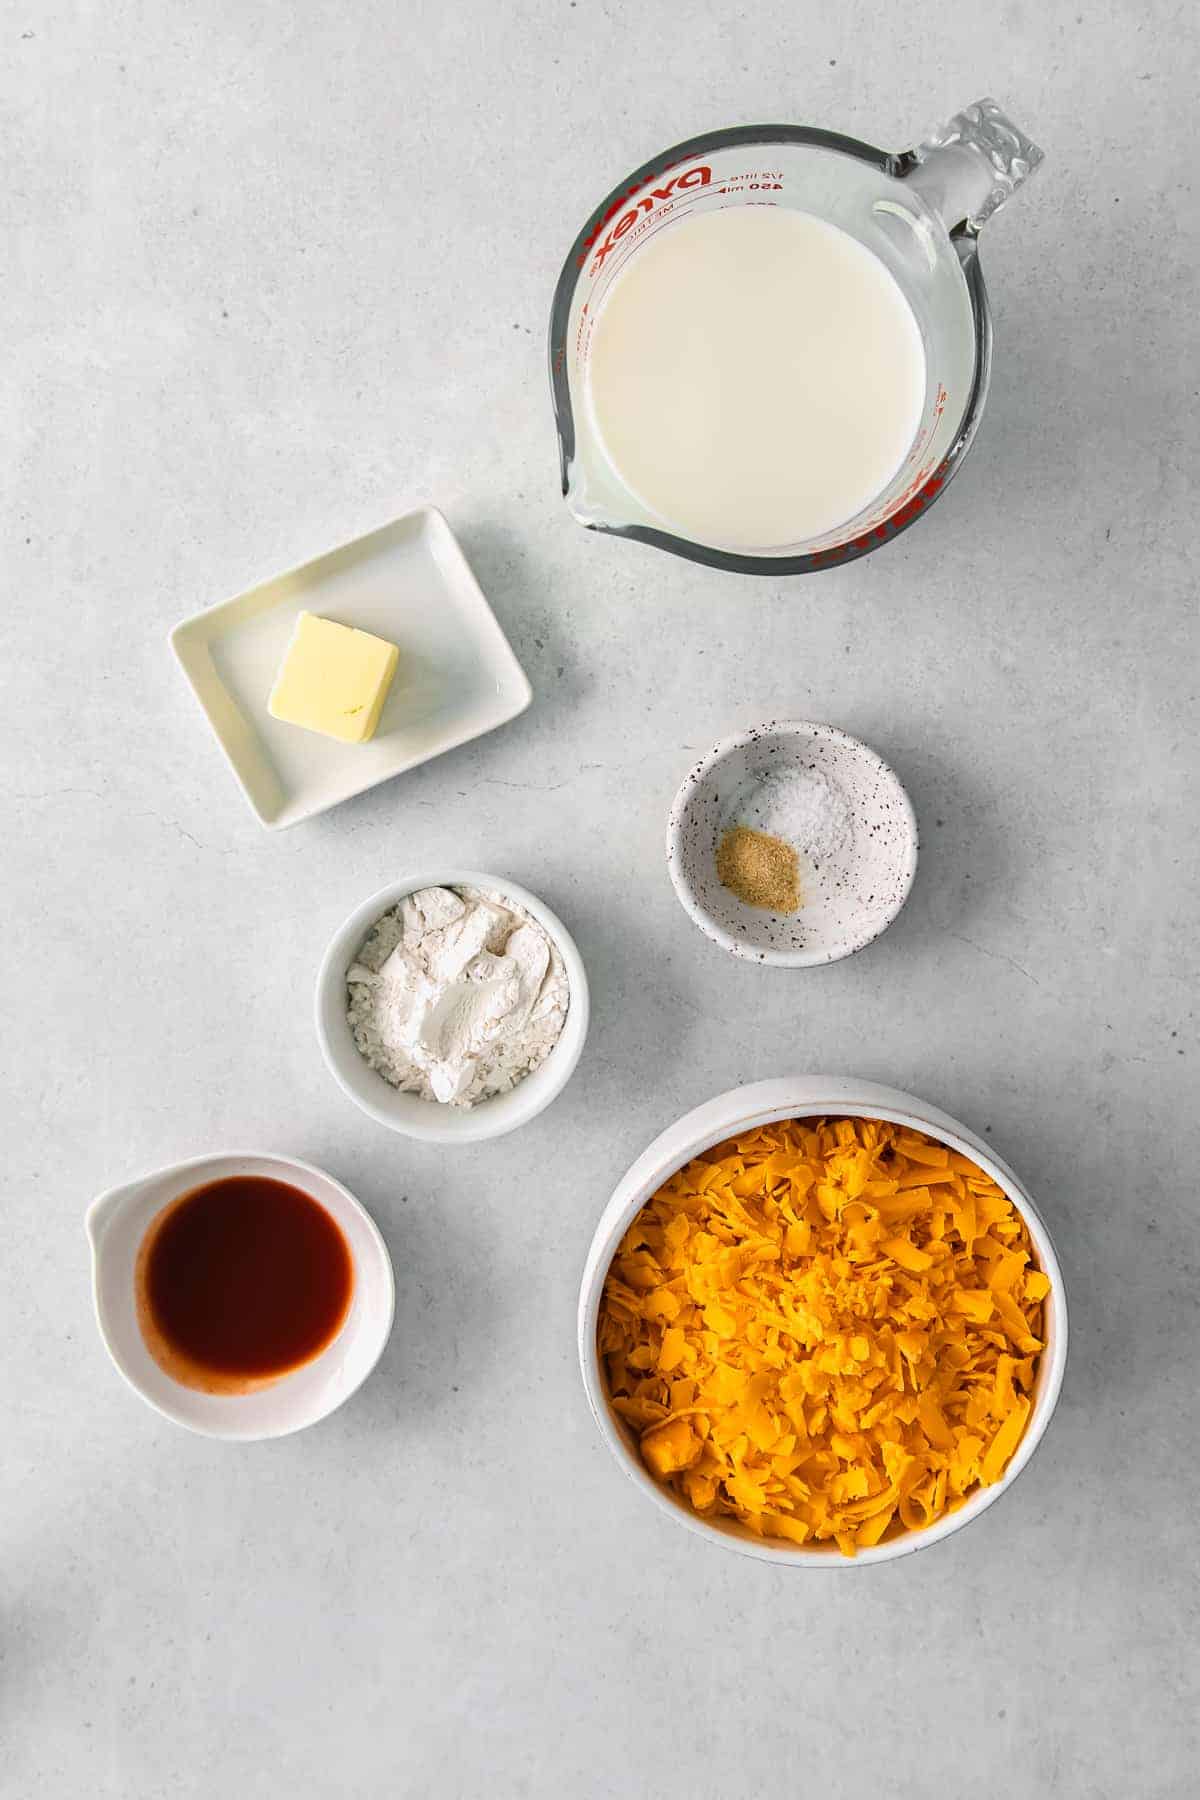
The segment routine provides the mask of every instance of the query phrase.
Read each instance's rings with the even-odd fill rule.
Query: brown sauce
[[[211,1392],[251,1392],[312,1360],[338,1335],[349,1310],[354,1284],[353,1260],[342,1232],[327,1210],[298,1187],[267,1177],[245,1176],[217,1180],[180,1197],[154,1219],[138,1252],[136,1281],[139,1322],[146,1345],[161,1367],[183,1384]]]

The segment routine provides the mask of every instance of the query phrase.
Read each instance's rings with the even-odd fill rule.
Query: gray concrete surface
[[[1,15],[6,269],[0,295],[3,488],[4,1156],[0,1790],[7,1796],[722,1796],[1189,1796],[1198,1792],[1196,941],[1196,193],[1188,128],[1200,66],[1191,8],[1161,0],[1098,7],[642,4],[10,4]],[[693,1542],[624,1483],[586,1418],[571,1340],[577,1279],[592,1226],[615,1179],[665,1121],[740,1079],[813,1067],[854,1072],[916,1090],[988,1133],[1040,1195],[1070,1275],[1075,1347],[1060,1416],[1014,1494],[948,1545],[874,1573],[793,1579]],[[772,117],[824,123],[890,146],[989,91],[1046,147],[1046,168],[986,232],[998,351],[990,412],[968,468],[929,519],[881,555],[814,580],[770,583],[717,574],[580,532],[561,506],[543,360],[548,300],[567,243],[598,196],[647,154],[703,126]],[[91,1322],[82,1210],[94,1190],[185,1153],[256,1144],[326,1164],[372,1208],[396,1259],[400,1311],[385,1362],[354,1402],[307,1436],[242,1450],[187,1437],[142,1408],[107,1364]],[[536,705],[515,725],[287,835],[266,835],[245,809],[164,646],[174,620],[424,499],[446,508],[536,687]],[[540,891],[574,928],[593,979],[594,1029],[577,1078],[555,1108],[510,1139],[449,1155],[394,1138],[353,1111],[323,1071],[309,1020],[313,970],[333,926],[375,884],[438,859],[508,872]],[[833,720],[880,747],[912,789],[925,845],[915,895],[894,929],[851,963],[792,976],[739,965],[703,941],[672,898],[661,848],[668,801],[695,754],[732,727],[787,712]]]

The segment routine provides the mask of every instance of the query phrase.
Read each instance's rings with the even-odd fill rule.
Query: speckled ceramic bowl
[[[914,881],[918,852],[917,822],[909,799],[893,770],[869,747],[832,725],[799,721],[771,721],[721,741],[686,777],[671,808],[667,836],[668,867],[677,895],[692,919],[709,938],[736,957],[793,968],[828,963],[855,953],[878,937],[901,910]],[[794,914],[777,914],[745,903],[718,881],[716,849],[726,830],[738,823],[786,838],[798,852],[801,906]],[[779,821],[789,817],[800,822],[792,831]]]

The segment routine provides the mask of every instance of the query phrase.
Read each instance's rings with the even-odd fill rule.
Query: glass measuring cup
[[[1042,160],[1042,153],[989,98],[971,105],[912,149],[894,154],[838,134],[813,128],[769,125],[736,127],[695,137],[652,158],[610,194],[579,233],[559,277],[551,314],[549,356],[564,498],[585,527],[651,544],[696,561],[745,573],[799,574],[847,562],[886,543],[922,515],[958,469],[980,422],[990,376],[992,341],[990,314],[978,253],[979,229]],[[748,205],[792,207],[837,225],[876,255],[896,279],[915,316],[925,351],[926,387],[920,422],[907,456],[891,482],[854,517],[824,535],[755,552],[678,536],[630,490],[604,449],[587,398],[588,361],[596,319],[615,278],[661,230],[696,213]]]

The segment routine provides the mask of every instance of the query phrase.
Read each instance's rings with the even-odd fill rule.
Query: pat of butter
[[[267,705],[273,717],[346,742],[362,743],[373,737],[400,656],[396,646],[378,637],[302,611]]]

